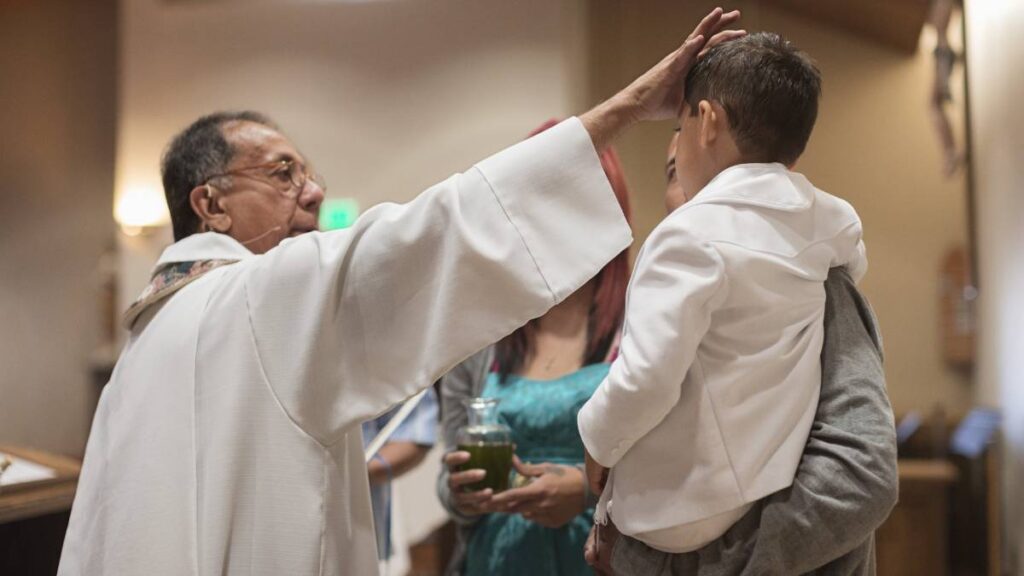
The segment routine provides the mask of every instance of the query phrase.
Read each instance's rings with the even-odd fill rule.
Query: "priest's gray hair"
[[[249,121],[277,129],[277,125],[266,115],[253,111],[221,111],[201,117],[173,138],[163,155],[161,165],[163,187],[171,218],[175,242],[199,231],[200,221],[190,204],[190,194],[193,189],[204,184],[213,177],[226,171],[235,151],[224,136],[222,128],[227,123],[238,121]]]

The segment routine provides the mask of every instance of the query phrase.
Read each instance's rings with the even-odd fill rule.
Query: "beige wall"
[[[93,271],[103,250],[113,239],[110,198],[113,182],[115,83],[115,1],[40,0],[0,3],[0,170],[0,442],[71,454],[82,453],[96,391],[89,380],[89,357],[98,339],[99,305]]]
[[[931,74],[927,49],[909,57],[860,39],[770,9],[755,1],[733,3],[745,13],[743,26],[749,30],[774,30],[792,40],[816,59],[824,77],[824,93],[818,123],[808,149],[797,167],[818,186],[853,203],[864,221],[871,268],[862,285],[879,317],[885,340],[889,393],[897,412],[943,405],[949,414],[966,411],[973,393],[968,375],[948,370],[939,355],[938,272],[945,250],[966,240],[965,185],[961,176],[947,182],[939,175],[939,154],[925,106]],[[595,99],[621,86],[666,53],[716,3],[657,0],[630,2],[601,0],[592,7],[592,93]],[[637,237],[642,240],[663,216],[663,202],[665,149],[673,124],[667,121],[661,125],[641,127],[625,137],[620,148],[635,199]]]
[[[980,403],[1001,407],[1004,416],[1006,492],[1005,518],[1008,530],[1007,546],[1012,575],[1024,573],[1024,448],[1024,303],[1024,134],[1024,112],[1021,108],[1024,86],[1020,63],[1024,58],[1024,4],[994,0],[967,0],[968,50],[972,103],[973,152],[977,175],[980,282],[980,345],[977,375]]]

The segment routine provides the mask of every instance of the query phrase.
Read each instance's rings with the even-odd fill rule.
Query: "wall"
[[[1021,3],[992,0],[967,0],[968,56],[972,104],[973,157],[976,169],[979,242],[980,294],[980,340],[977,376],[980,403],[1002,407],[1004,417],[1005,451],[1005,516],[1008,532],[1006,541],[1012,574],[1024,574],[1024,408],[1024,357],[1021,353],[1024,331],[1024,199],[1021,184],[1024,180],[1024,113],[1019,106],[1024,90],[1024,75],[1020,74],[1020,63],[1024,57],[1024,37],[1019,33],[1024,25],[1024,7]]]
[[[965,184],[962,176],[946,181],[940,175],[940,153],[925,108],[931,75],[929,43],[916,54],[907,56],[861,39],[763,6],[759,1],[732,2],[729,6],[744,10],[744,29],[779,31],[816,59],[824,77],[824,92],[818,122],[807,151],[797,167],[818,186],[853,203],[863,219],[871,269],[861,286],[878,313],[885,341],[889,393],[897,413],[942,405],[948,414],[965,412],[972,398],[969,375],[948,370],[939,355],[938,272],[945,250],[966,241]],[[600,0],[592,8],[591,94],[594,100],[622,86],[677,45],[699,19],[717,4],[710,2],[675,2],[668,0],[645,0],[641,11],[634,2]],[[667,122],[638,128],[624,138],[620,148],[634,196],[636,234],[641,241],[663,216],[665,149],[674,124]]]
[[[103,251],[113,239],[110,197],[113,187],[115,100],[116,1],[98,0],[86,3],[69,0],[0,2],[0,151],[0,442],[75,455],[83,450],[96,392],[89,378],[90,356],[96,343],[100,316],[94,269]]]

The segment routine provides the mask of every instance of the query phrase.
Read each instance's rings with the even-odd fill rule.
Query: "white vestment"
[[[847,266],[856,281],[867,271],[860,219],[849,204],[814,187],[806,178],[778,164],[741,164],[721,172],[695,198],[669,215],[650,235],[639,254],[629,288],[620,352],[606,379],[577,416],[583,442],[597,462],[613,469],[610,482],[613,521],[621,531],[669,553],[693,550],[720,536],[754,501],[790,485],[804,449],[819,398],[826,278],[831,267]]]
[[[378,566],[360,424],[421,390],[462,360],[544,312],[579,288],[631,242],[631,235],[589,138],[578,119],[571,119],[433,187],[408,204],[375,206],[347,230],[302,235],[258,257],[224,234],[197,234],[174,244],[163,253],[159,264],[211,259],[240,260],[213,270],[139,315],[96,412],[61,560],[60,575],[123,576],[246,574],[363,576],[377,573]]]

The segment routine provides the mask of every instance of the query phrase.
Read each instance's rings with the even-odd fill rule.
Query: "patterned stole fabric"
[[[170,263],[157,268],[154,272],[150,282],[140,295],[129,307],[123,315],[122,324],[125,328],[130,330],[137,318],[150,306],[170,296],[188,284],[196,280],[208,272],[221,266],[232,264],[238,261],[229,259],[213,259]]]

